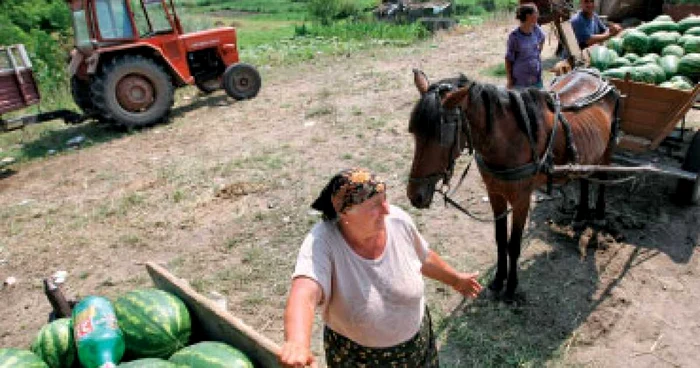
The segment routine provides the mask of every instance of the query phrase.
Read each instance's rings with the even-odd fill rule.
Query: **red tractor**
[[[72,12],[75,40],[75,47],[71,54],[70,70],[72,94],[77,105],[88,115],[117,124],[132,127],[151,125],[166,118],[174,101],[174,89],[186,85],[195,85],[206,94],[222,87],[231,98],[239,100],[249,99],[256,96],[261,86],[261,77],[253,66],[239,62],[236,29],[226,27],[191,33],[184,33],[172,0],[66,0]]]

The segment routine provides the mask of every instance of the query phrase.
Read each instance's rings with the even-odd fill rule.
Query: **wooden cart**
[[[700,204],[700,131],[684,128],[685,116],[691,108],[699,109],[700,82],[691,90],[687,91],[665,88],[654,85],[630,81],[629,77],[624,80],[613,78],[609,79],[623,95],[621,117],[621,136],[615,158],[615,162],[633,167],[597,168],[601,171],[622,172],[652,172],[671,176],[679,179],[676,192],[676,196],[680,204]],[[569,21],[555,22],[561,43],[568,52],[570,64],[574,66],[588,66],[587,53],[579,48]],[[656,153],[662,143],[669,143],[679,148],[683,155],[681,168],[669,165],[654,164],[648,159],[649,153]],[[576,172],[570,167],[560,168],[559,172]],[[591,170],[589,166],[579,170]]]
[[[249,326],[229,312],[222,309],[215,303],[192,289],[186,281],[173,275],[164,268],[152,262],[147,262],[146,267],[155,287],[178,296],[187,306],[192,320],[192,342],[205,341],[218,341],[226,343],[240,350],[248,356],[257,368],[267,368],[280,367],[277,357],[281,347]]]
[[[29,124],[34,124],[56,119],[62,119],[67,123],[73,124],[81,122],[86,118],[76,112],[64,109],[12,118],[7,120],[2,118],[2,114],[17,111],[40,103],[40,94],[33,71],[31,62],[23,45],[18,44],[10,46],[0,46],[0,132],[9,131],[21,128]]]

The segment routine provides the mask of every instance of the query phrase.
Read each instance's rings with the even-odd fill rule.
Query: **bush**
[[[309,0],[308,5],[309,14],[323,25],[330,25],[335,20],[357,17],[362,13],[362,8],[358,3],[352,0]]]

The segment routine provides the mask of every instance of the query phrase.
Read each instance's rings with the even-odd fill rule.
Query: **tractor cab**
[[[66,0],[72,12],[75,42],[75,47],[71,54],[70,75],[74,101],[84,112],[121,125],[134,126],[150,125],[166,117],[173,102],[173,88],[194,84],[206,94],[222,88],[236,100],[250,99],[256,96],[261,84],[260,75],[254,67],[239,62],[236,30],[230,26],[196,32],[184,33],[173,0]]]

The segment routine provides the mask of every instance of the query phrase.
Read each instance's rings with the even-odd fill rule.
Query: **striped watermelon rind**
[[[180,366],[165,360],[157,358],[145,358],[123,363],[122,363],[117,367],[126,368],[176,368]]]
[[[182,349],[171,356],[169,361],[178,365],[182,365],[193,368],[254,368],[253,364],[241,351],[221,342],[201,342]]]
[[[42,327],[32,344],[30,350],[39,357],[51,368],[70,368],[76,359],[77,355],[77,351],[73,335],[72,322],[70,318],[60,318]]]
[[[14,348],[0,348],[0,368],[15,368],[19,367],[26,368],[48,368],[48,365],[40,358],[29,350],[18,349]]]
[[[158,289],[143,289],[129,292],[117,299],[114,304],[118,322],[124,336],[127,351],[135,358],[167,358],[176,351],[187,345],[191,331],[191,321],[189,313],[184,303],[174,295]]]
[[[678,74],[689,78],[694,81],[698,81],[700,78],[700,53],[692,53],[684,56],[680,59],[678,66]]]

